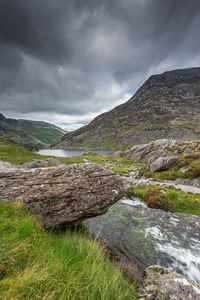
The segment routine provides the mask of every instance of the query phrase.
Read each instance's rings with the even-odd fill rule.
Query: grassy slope
[[[1,125],[4,129],[6,133],[4,133],[4,137],[9,139],[16,143],[32,148],[38,149],[44,147],[48,147],[56,143],[60,142],[62,138],[65,133],[57,129],[53,128],[50,127],[50,125],[44,122],[40,122],[24,120],[19,120],[17,124],[18,125],[12,125],[12,123],[8,123],[4,121],[1,121]]]
[[[29,216],[25,208],[19,205],[8,205],[0,203],[0,295],[0,299],[96,299],[136,299],[136,294],[133,285],[124,279],[118,269],[107,260],[105,258],[102,248],[95,242],[91,242],[86,235],[77,230],[64,232],[59,234],[44,231],[39,225],[36,220]],[[27,162],[39,159],[46,159],[48,156],[41,156],[29,151],[22,146],[17,145],[9,141],[0,138],[0,160],[7,161],[17,165]],[[61,159],[63,163],[67,164],[83,162],[82,157]]]
[[[28,125],[29,123],[30,128],[24,129],[26,130],[24,131],[33,136],[39,140],[47,146],[50,146],[59,142],[60,142],[65,133],[54,128],[47,127],[43,126],[40,125],[40,122],[29,121],[25,121],[27,122]]]
[[[189,194],[182,192],[173,190],[171,189],[163,188],[161,189],[167,193],[163,195],[163,199],[167,199],[172,205],[173,211],[179,213],[191,214],[200,216],[200,195]],[[133,187],[134,195],[140,198],[145,199],[145,195],[151,190],[160,190],[160,188],[151,186],[146,188]]]
[[[130,173],[133,170],[137,168],[141,168],[144,164],[143,165],[141,164],[135,163],[131,160],[127,158],[123,157],[120,157],[112,158],[106,155],[100,155],[94,154],[90,153],[92,154],[84,155],[82,156],[88,160],[88,161],[92,163],[96,163],[101,165],[108,164],[117,164],[121,166],[113,167],[111,166],[110,170],[115,172],[116,173],[121,174],[121,175]]]
[[[16,144],[10,141],[0,138],[0,160],[9,162],[15,165],[19,165],[36,160],[44,160],[48,158],[54,156],[43,156],[35,153],[28,150],[24,147]],[[66,159],[59,158],[55,158],[60,161],[64,164],[83,163],[84,162],[82,158],[80,157],[74,157],[70,158],[64,158]]]
[[[115,266],[105,259],[100,246],[95,242],[91,242],[84,234],[79,231],[69,231],[58,234],[44,231],[35,220],[26,212],[25,208],[19,205],[8,205],[0,203],[0,220],[1,224],[0,231],[0,298],[5,300],[18,299],[92,299],[97,300],[136,299],[133,286],[123,278],[121,273],[117,270]]]

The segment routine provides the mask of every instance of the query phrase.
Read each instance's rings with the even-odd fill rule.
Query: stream
[[[168,268],[184,275],[200,283],[200,217],[197,216],[174,213],[174,214],[156,209],[147,208],[146,205],[137,198],[133,197],[132,199],[123,199],[111,207],[106,214],[84,221],[89,229],[92,238],[98,238],[106,242],[110,249],[113,255],[118,257],[126,263],[134,263],[142,270],[151,265],[159,265]]]

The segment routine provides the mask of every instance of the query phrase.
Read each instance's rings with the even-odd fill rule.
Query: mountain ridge
[[[54,147],[68,149],[72,148],[83,149],[127,149],[130,145],[149,142],[156,139],[169,138],[184,140],[185,139],[200,139],[200,125],[199,121],[200,113],[200,67],[195,68],[181,69],[169,71],[163,73],[150,76],[144,83],[128,101],[120,105],[109,111],[98,116],[87,125],[75,131],[68,133],[63,137],[61,142]]]
[[[20,119],[19,120],[10,118],[6,118],[1,112],[0,115],[0,136],[4,138],[8,139],[16,143],[27,147],[33,149],[40,149],[51,146],[53,144],[59,142],[64,134],[64,130],[55,125],[42,121],[36,121]]]

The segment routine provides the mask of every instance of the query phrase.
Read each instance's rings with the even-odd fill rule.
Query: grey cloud
[[[54,113],[69,116],[73,115],[82,116],[88,114],[97,113],[108,107],[114,107],[118,101],[123,98],[127,91],[134,90],[152,73],[174,68],[181,68],[189,66],[194,62],[200,65],[200,42],[199,38],[200,18],[200,0],[162,0],[74,0],[70,1],[62,0],[57,1],[45,0],[1,0],[0,5],[0,111],[20,114],[26,116],[33,113],[41,112],[49,116]]]

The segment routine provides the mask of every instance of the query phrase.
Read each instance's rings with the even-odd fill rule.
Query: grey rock
[[[40,168],[45,167],[45,162],[42,160],[39,160],[35,161],[27,163],[24,164],[19,166],[19,168],[32,169],[36,168]]]
[[[157,140],[149,143],[147,144],[143,144],[134,146],[129,150],[124,152],[123,156],[124,156],[135,161],[150,162],[150,163],[154,161],[158,158],[161,157],[165,157],[176,156],[188,153],[199,152],[200,152],[200,141],[193,141],[189,140],[182,142],[181,142],[177,140],[165,139],[160,139],[162,140]]]
[[[9,169],[16,168],[14,165],[8,162],[6,162],[0,161],[0,169]]]
[[[60,165],[61,163],[60,161],[54,158],[50,158],[52,157],[49,158],[45,160],[36,160],[32,162],[26,163],[22,165],[19,166],[19,168],[30,169],[41,168],[45,167],[49,165]]]
[[[198,177],[194,179],[184,178],[186,179],[179,178],[174,181],[175,184],[180,185],[184,185],[193,187],[200,188],[200,177]]]
[[[163,267],[157,266],[151,266],[144,270],[145,277],[144,275],[143,287],[139,290],[140,297],[145,297],[143,298],[150,297],[147,299],[156,300],[161,300],[165,299],[172,300],[200,300],[200,285],[190,279],[168,269]]]
[[[115,158],[120,157],[124,154],[123,153],[122,151],[119,151],[115,152],[111,154],[107,155],[111,158]]]
[[[148,187],[149,185],[149,181],[144,179],[139,179],[141,180],[133,180],[133,186],[140,187]]]
[[[0,201],[10,203],[14,203],[18,202],[26,204],[31,214],[37,217],[43,227],[49,229],[59,228],[63,226],[72,226],[80,223],[83,219],[93,217],[106,212],[110,206],[123,197],[124,193],[124,189],[122,181],[120,177],[98,165],[94,164],[79,164],[52,168],[26,170],[22,169],[16,170],[0,170]]]
[[[175,156],[170,156],[172,157],[160,157],[150,164],[150,172],[151,174],[157,171],[166,170],[170,168],[176,164],[178,160],[179,159]]]
[[[45,165],[48,164],[56,165],[60,165],[62,163],[60,161],[52,157],[53,158],[49,158],[44,161]]]
[[[179,172],[184,174],[188,172],[190,169],[191,168],[186,167],[182,167],[179,171]]]

